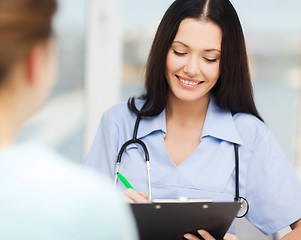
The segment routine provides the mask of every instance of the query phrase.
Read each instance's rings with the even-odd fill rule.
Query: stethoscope
[[[144,142],[139,139],[137,139],[137,135],[139,124],[141,119],[141,115],[138,115],[136,120],[133,134],[133,138],[124,143],[120,149],[117,158],[116,166],[115,171],[115,186],[117,183],[117,173],[119,172],[119,168],[121,161],[122,155],[127,146],[131,144],[139,144],[143,149],[145,156],[146,166],[147,170],[148,186],[148,193],[150,201],[152,199],[151,190],[150,169],[149,155],[148,150]],[[234,144],[235,158],[235,196],[234,200],[240,203],[241,207],[236,216],[237,218],[241,218],[245,216],[249,210],[249,206],[248,201],[244,198],[239,196],[239,161],[238,146],[235,142]]]

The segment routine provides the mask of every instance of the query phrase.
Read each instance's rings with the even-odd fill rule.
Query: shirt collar
[[[242,144],[242,141],[239,135],[232,116],[231,112],[228,110],[224,110],[218,107],[215,103],[214,97],[211,97],[209,103],[205,120],[201,137],[201,139],[207,136],[209,136],[223,140],[239,144]],[[160,114],[154,117],[146,117],[141,119],[137,135],[138,138],[142,138],[148,135],[153,132],[160,130],[166,135],[166,119],[165,108]]]
[[[137,138],[141,138],[146,136],[155,131],[161,130],[165,135],[166,133],[166,121],[165,108],[160,114],[154,117],[142,117],[140,122],[138,131],[137,136]]]
[[[239,135],[236,127],[234,121],[232,114],[229,110],[224,110],[220,108],[215,104],[215,100],[213,96],[211,96],[205,120],[201,137],[201,139],[207,136],[215,137],[216,138],[234,143],[240,144],[244,144],[243,143]]]

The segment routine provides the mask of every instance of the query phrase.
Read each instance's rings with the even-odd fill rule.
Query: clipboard
[[[165,202],[167,201],[156,201],[158,202],[146,203],[134,203],[130,204],[132,210],[137,224],[139,235],[141,240],[152,240],[156,239],[173,240],[186,239],[182,236],[186,233],[193,233],[201,239],[203,239],[197,232],[197,230],[202,229],[207,231],[217,240],[222,240],[240,208],[241,204],[237,202],[218,202],[196,201],[189,202],[175,201]]]

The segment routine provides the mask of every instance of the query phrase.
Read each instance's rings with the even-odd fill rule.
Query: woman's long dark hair
[[[167,55],[178,30],[181,21],[187,18],[193,18],[198,19],[202,17],[217,24],[221,29],[223,34],[221,48],[220,76],[216,84],[211,91],[215,97],[215,101],[218,106],[223,109],[228,109],[234,114],[240,112],[252,114],[263,121],[256,108],[254,101],[244,37],[240,22],[236,12],[229,0],[176,0],[168,9],[162,19],[154,39],[148,59],[146,70],[146,78],[145,87],[146,93],[139,97],[146,100],[144,105],[139,111],[135,105],[135,98],[130,98],[128,102],[128,106],[131,111],[142,116],[155,116],[162,112],[167,103],[168,87],[165,74]]]

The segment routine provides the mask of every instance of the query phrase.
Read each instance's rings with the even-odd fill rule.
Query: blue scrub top
[[[238,113],[233,116],[230,111],[219,108],[211,97],[199,145],[189,157],[177,167],[169,156],[165,147],[164,138],[166,134],[166,124],[165,111],[154,117],[146,117],[141,119],[138,131],[137,137],[145,143],[149,151],[151,171],[152,198],[177,198],[181,197],[194,198],[209,198],[215,201],[233,201],[235,194],[235,166],[234,143],[239,144],[240,170],[240,195],[249,201],[249,211],[246,217],[252,224],[266,234],[272,234],[301,218],[301,183],[290,163],[279,146],[273,135],[265,124],[252,115],[243,113]],[[136,115],[129,110],[126,103],[121,103],[113,107],[104,113],[94,141],[85,164],[105,174],[114,179],[117,155],[122,145],[133,137],[133,131],[136,119]],[[129,181],[134,187],[136,191],[148,190],[146,168],[143,149],[138,145],[133,144],[128,146],[123,154],[119,170]],[[138,108],[143,105],[143,100],[135,100]],[[119,187],[125,189],[122,183],[118,183]]]

